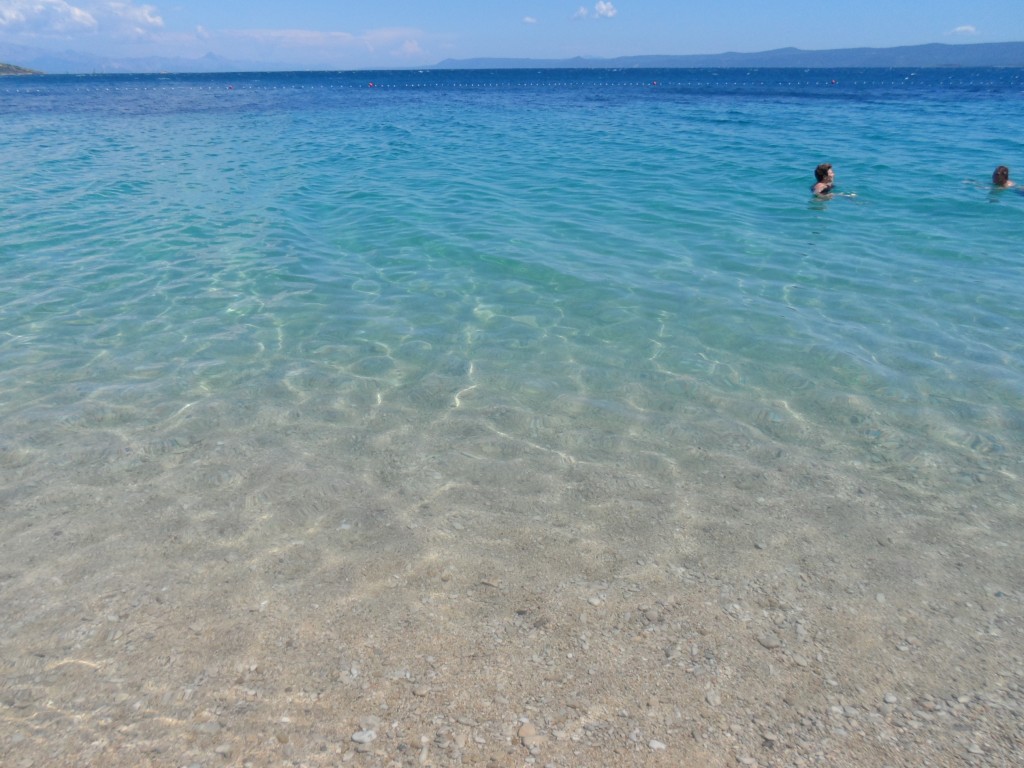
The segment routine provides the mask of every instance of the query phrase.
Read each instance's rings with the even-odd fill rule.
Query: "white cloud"
[[[408,28],[384,28],[367,32],[354,38],[365,45],[372,51],[383,49],[393,52],[405,49],[423,35],[419,30]]]
[[[63,0],[0,0],[0,28],[40,36],[64,35],[75,32],[94,32],[137,36],[163,27],[164,23],[154,5],[137,5],[132,2],[98,2],[94,0],[84,0],[75,5]]]
[[[572,16],[573,19],[602,18],[612,18],[617,14],[617,10],[612,3],[604,0],[599,0],[595,5],[592,11],[584,6],[580,6]]]
[[[410,39],[404,41],[394,52],[397,55],[411,58],[420,56],[424,53],[418,41]]]
[[[347,46],[356,42],[355,36],[349,33],[294,29],[252,29],[248,30],[229,30],[222,33],[224,37],[251,41],[262,44],[302,47],[308,46],[317,47]]]
[[[97,28],[97,20],[85,10],[71,5],[63,0],[4,0],[0,5],[0,28],[4,28],[33,33],[47,33],[52,32],[63,33]]]
[[[164,23],[163,19],[159,16],[155,7],[151,5],[145,5],[137,6],[129,2],[108,2],[105,9],[113,18],[141,27],[162,28]]]
[[[424,53],[421,43],[424,33],[420,30],[412,28],[384,28],[357,35],[349,33],[300,29],[257,29],[229,30],[219,34],[225,39],[243,43],[249,46],[242,55],[254,57],[301,55],[309,59],[328,60],[358,52],[367,52],[402,59],[421,58]]]
[[[531,16],[527,16],[522,19],[524,24],[532,25],[537,23],[537,19]]]
[[[962,25],[952,30],[949,34],[960,35],[973,35],[977,34],[977,29],[972,25]]]

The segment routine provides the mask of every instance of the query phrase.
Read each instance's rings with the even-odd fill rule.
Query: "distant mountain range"
[[[795,48],[785,48],[755,53],[727,53],[703,55],[648,55],[611,58],[533,59],[483,58],[458,60],[449,59],[435,65],[434,69],[566,68],[908,68],[1011,67],[1024,67],[1024,42],[1008,42],[958,45],[934,44],[885,48],[858,48],[812,51]]]
[[[753,53],[727,53],[704,55],[651,55],[608,58],[535,59],[502,58],[448,59],[429,67],[416,67],[412,69],[598,68],[893,68],[1024,67],[1024,42],[970,44],[933,44],[884,48],[857,48],[813,51],[789,48]],[[304,68],[280,63],[233,61],[210,53],[195,59],[154,57],[125,59],[97,56],[70,51],[55,53],[20,46],[0,45],[0,61],[18,61],[17,70],[27,69],[54,74],[185,72],[191,73],[206,72],[212,73],[295,70]]]

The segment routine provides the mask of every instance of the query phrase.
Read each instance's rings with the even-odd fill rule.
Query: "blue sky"
[[[695,54],[731,51],[752,52],[790,46],[806,49],[897,46],[937,42],[952,43],[1024,41],[1024,0],[647,0],[445,0],[433,3],[422,0],[171,0],[0,0],[0,43],[54,51],[73,51],[113,57],[170,56],[197,58],[209,52],[234,60],[292,65],[297,68],[351,69],[409,67],[434,64],[442,60],[490,56],[539,58],[598,57],[645,54]]]

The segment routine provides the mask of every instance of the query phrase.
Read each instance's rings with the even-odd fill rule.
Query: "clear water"
[[[856,487],[890,484],[923,512],[968,507],[1016,515],[1024,450],[1024,195],[987,186],[994,165],[1024,166],[1015,127],[1024,123],[1024,71],[1010,70],[904,71],[667,71],[403,72],[5,78],[0,80],[3,186],[0,235],[0,494],[26,515],[43,493],[59,507],[61,487],[152,487],[234,511],[240,527],[253,512],[288,517],[301,508],[339,508],[346,519],[402,499],[403,510],[470,483],[500,497],[530,499],[570,481],[572,467],[629,478],[635,490],[697,487],[709,465],[769,468],[781,455],[824,466]],[[812,169],[827,159],[847,197],[811,200]],[[130,513],[143,522],[161,511],[151,506]],[[296,484],[275,496],[289,471]]]

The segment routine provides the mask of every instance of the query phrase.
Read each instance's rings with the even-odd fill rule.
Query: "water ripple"
[[[998,98],[1014,87],[994,72],[991,96],[980,95],[956,73],[940,73],[933,84],[859,79],[842,95],[806,72],[771,86],[742,79],[711,83],[679,71],[657,91],[620,73],[531,84],[513,79],[484,88],[406,72],[374,93],[348,75],[253,76],[230,93],[216,77],[113,79],[101,93],[92,80],[0,88],[6,134],[4,224],[0,247],[0,464],[23,471],[45,460],[64,468],[128,467],[129,456],[165,463],[236,436],[278,444],[300,434],[319,447],[338,431],[354,464],[373,440],[352,432],[380,430],[397,441],[403,428],[443,444],[457,424],[466,454],[497,462],[593,462],[670,483],[696,450],[758,451],[768,444],[901,469],[907,482],[937,483],[944,469],[991,465],[1011,476],[1024,447],[1021,264],[1005,235],[1019,227],[1019,196],[995,196],[977,180],[1007,146],[989,125],[1019,121],[1020,102]],[[225,493],[241,485],[245,472],[227,460],[181,475],[186,490]],[[858,197],[809,201],[809,169],[822,158],[834,162],[840,187]],[[841,102],[826,133],[805,130],[822,103]],[[905,194],[905,168],[919,168],[918,194]],[[409,479],[395,466],[374,477]]]

